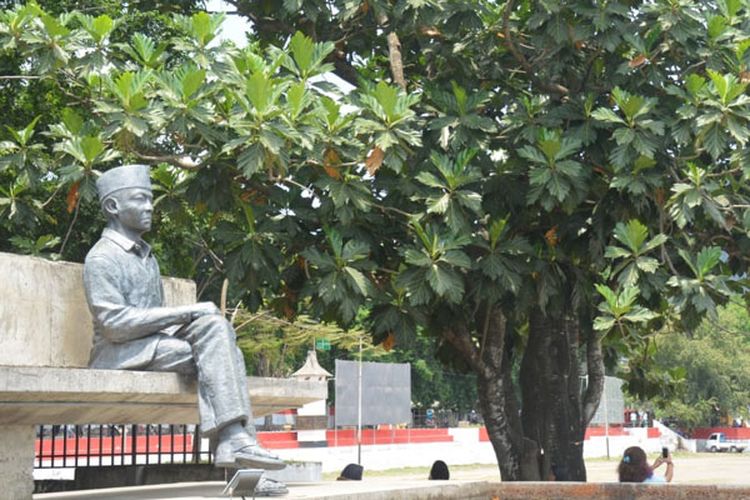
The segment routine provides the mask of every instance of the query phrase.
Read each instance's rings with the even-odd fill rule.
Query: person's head
[[[117,229],[121,228],[131,235],[139,236],[151,229],[151,220],[153,211],[151,185],[148,166],[142,165],[125,165],[104,172],[97,181],[97,188],[102,210],[111,225]]]
[[[450,476],[448,466],[444,461],[440,460],[436,460],[433,464],[430,471],[428,478],[430,480],[449,480]]]
[[[356,464],[351,463],[345,466],[337,480],[361,480],[363,475],[363,466]]]
[[[637,446],[626,448],[618,468],[619,482],[642,482],[651,476],[653,472],[648,463],[646,454],[643,449]]]

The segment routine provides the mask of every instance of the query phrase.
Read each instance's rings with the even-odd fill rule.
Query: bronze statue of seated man
[[[90,367],[97,368],[176,372],[197,376],[201,430],[215,445],[214,458],[216,467],[253,467],[271,470],[285,468],[284,462],[258,445],[253,424],[244,361],[236,343],[235,331],[212,302],[172,307],[165,306],[159,267],[149,245],[141,238],[151,227],[153,203],[149,169],[146,165],[126,165],[104,172],[96,182],[102,210],[107,218],[107,224],[100,239],[87,254],[84,267],[85,290],[94,325],[94,344],[91,351]]]

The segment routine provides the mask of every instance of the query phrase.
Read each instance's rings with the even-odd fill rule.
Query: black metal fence
[[[35,450],[35,468],[93,467],[150,464],[204,463],[212,463],[212,455],[208,449],[202,449],[199,429],[194,426],[174,425],[133,424],[131,425],[46,425],[38,427]]]

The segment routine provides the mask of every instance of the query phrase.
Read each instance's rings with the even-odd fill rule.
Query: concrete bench
[[[196,385],[194,381],[173,373],[164,373],[110,370],[95,370],[86,368],[93,335],[92,325],[83,290],[82,265],[68,262],[52,262],[40,258],[0,253],[0,483],[5,487],[3,498],[22,499],[32,498],[35,424],[106,424],[139,423],[188,424],[198,422]],[[248,384],[255,417],[283,409],[294,408],[326,398],[327,388],[325,381],[249,377]],[[191,303],[195,300],[195,284],[188,280],[164,278],[164,285],[167,302],[172,305]]]

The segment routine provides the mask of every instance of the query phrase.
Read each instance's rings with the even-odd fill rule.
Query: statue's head
[[[104,172],[96,182],[97,189],[102,210],[110,222],[114,222],[131,232],[142,234],[151,229],[152,205],[153,198],[149,170],[149,166],[135,164],[117,167]]]

